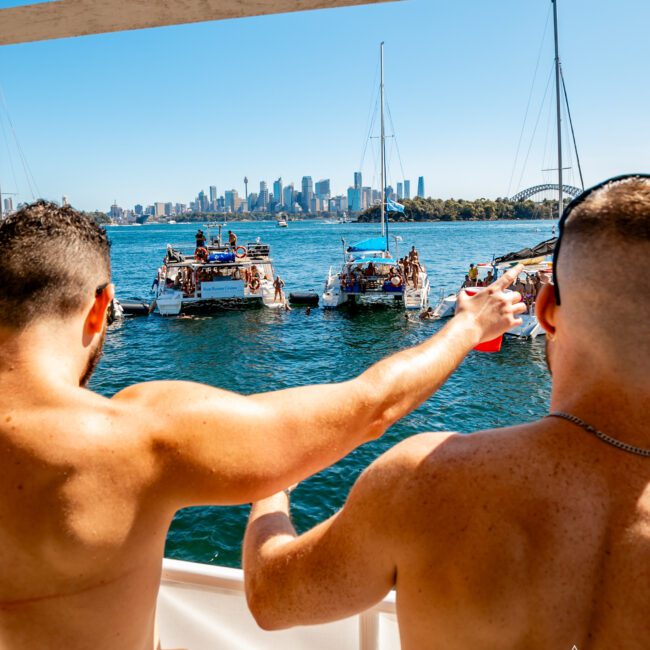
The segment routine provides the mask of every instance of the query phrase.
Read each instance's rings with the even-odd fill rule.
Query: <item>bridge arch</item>
[[[526,200],[537,194],[539,194],[552,191],[559,192],[559,184],[542,184],[525,189],[511,197],[511,201],[521,201]],[[582,189],[568,185],[563,185],[563,193],[574,198],[580,195],[583,191]]]

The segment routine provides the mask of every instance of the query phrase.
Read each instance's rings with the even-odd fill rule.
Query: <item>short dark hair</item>
[[[43,199],[23,207],[0,223],[0,322],[3,326],[22,328],[39,317],[56,316],[65,317],[80,310],[99,286],[110,281],[110,245],[106,232],[90,218],[69,206],[61,206]]]
[[[565,225],[566,235],[611,235],[621,239],[644,241],[650,241],[650,178],[633,176],[625,178],[616,179],[595,190],[591,195],[574,208]]]

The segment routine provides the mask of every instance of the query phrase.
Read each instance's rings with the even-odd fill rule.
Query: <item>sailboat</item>
[[[482,280],[481,274],[490,271],[494,280],[500,274],[520,263],[525,267],[518,278],[524,283],[529,279],[549,281],[552,271],[552,254],[557,241],[553,228],[554,238],[542,242],[532,247],[502,255],[489,262],[476,264],[479,272],[478,281]],[[554,35],[556,103],[558,183],[558,219],[562,215],[564,207],[563,163],[562,146],[562,88],[564,92],[569,120],[571,116],[566,93],[559,52],[559,42],[557,0],[551,0],[553,8],[554,28]],[[527,313],[520,316],[522,323],[505,334],[512,336],[531,339],[546,334],[535,315],[535,291],[521,295],[528,307]],[[457,293],[446,296],[442,295],[433,310],[433,318],[439,319],[453,316],[456,308]],[[582,183],[582,173],[574,135],[574,144],[579,171]]]
[[[409,309],[423,309],[427,306],[430,287],[428,276],[424,266],[418,259],[411,256],[411,261],[407,268],[397,261],[397,243],[400,238],[395,238],[395,257],[390,253],[387,215],[388,211],[403,211],[403,207],[389,198],[386,189],[386,169],[384,77],[384,42],[380,46],[380,56],[381,166],[381,196],[380,211],[381,235],[349,245],[343,240],[343,263],[339,272],[335,273],[331,267],[325,283],[322,299],[323,307],[327,309],[337,308],[347,304],[381,304]]]

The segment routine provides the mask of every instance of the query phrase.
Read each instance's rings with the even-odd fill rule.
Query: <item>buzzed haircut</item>
[[[91,298],[96,288],[110,281],[110,245],[106,232],[91,219],[69,206],[59,206],[54,203],[41,200],[23,207],[0,223],[0,324],[5,327],[22,328],[39,318],[56,316],[64,318],[79,311]]]
[[[650,178],[631,177],[612,182],[597,190],[574,210],[564,227],[567,239],[600,236],[612,237],[622,240],[634,240],[640,242],[650,242]]]

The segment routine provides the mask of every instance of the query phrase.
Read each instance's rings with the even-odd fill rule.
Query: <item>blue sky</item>
[[[187,202],[214,183],[220,193],[233,187],[243,193],[244,174],[254,190],[261,180],[299,183],[302,175],[331,179],[334,193],[345,191],[361,161],[376,93],[379,41],[385,40],[387,95],[406,178],[415,186],[418,175],[425,175],[427,194],[438,197],[500,197],[548,178],[541,169],[552,165],[553,137],[549,98],[541,102],[552,63],[552,31],[549,23],[515,175],[512,169],[550,4],[548,0],[455,0],[409,0],[393,3],[163,28],[0,47],[0,82],[20,144],[41,196],[58,199],[65,193],[77,207],[107,209],[114,198],[124,207],[157,201]],[[650,170],[650,85],[648,81],[650,3],[639,0],[559,0],[562,58],[587,185],[618,172]],[[2,114],[8,145],[0,131],[0,177],[4,190],[18,192],[20,201],[32,198],[7,119]],[[363,167],[365,182],[373,181],[375,162],[371,141]],[[391,141],[390,179],[393,184],[403,175]],[[536,138],[530,137],[539,114]],[[0,7],[19,4],[0,1]],[[521,171],[529,147],[528,164]]]

